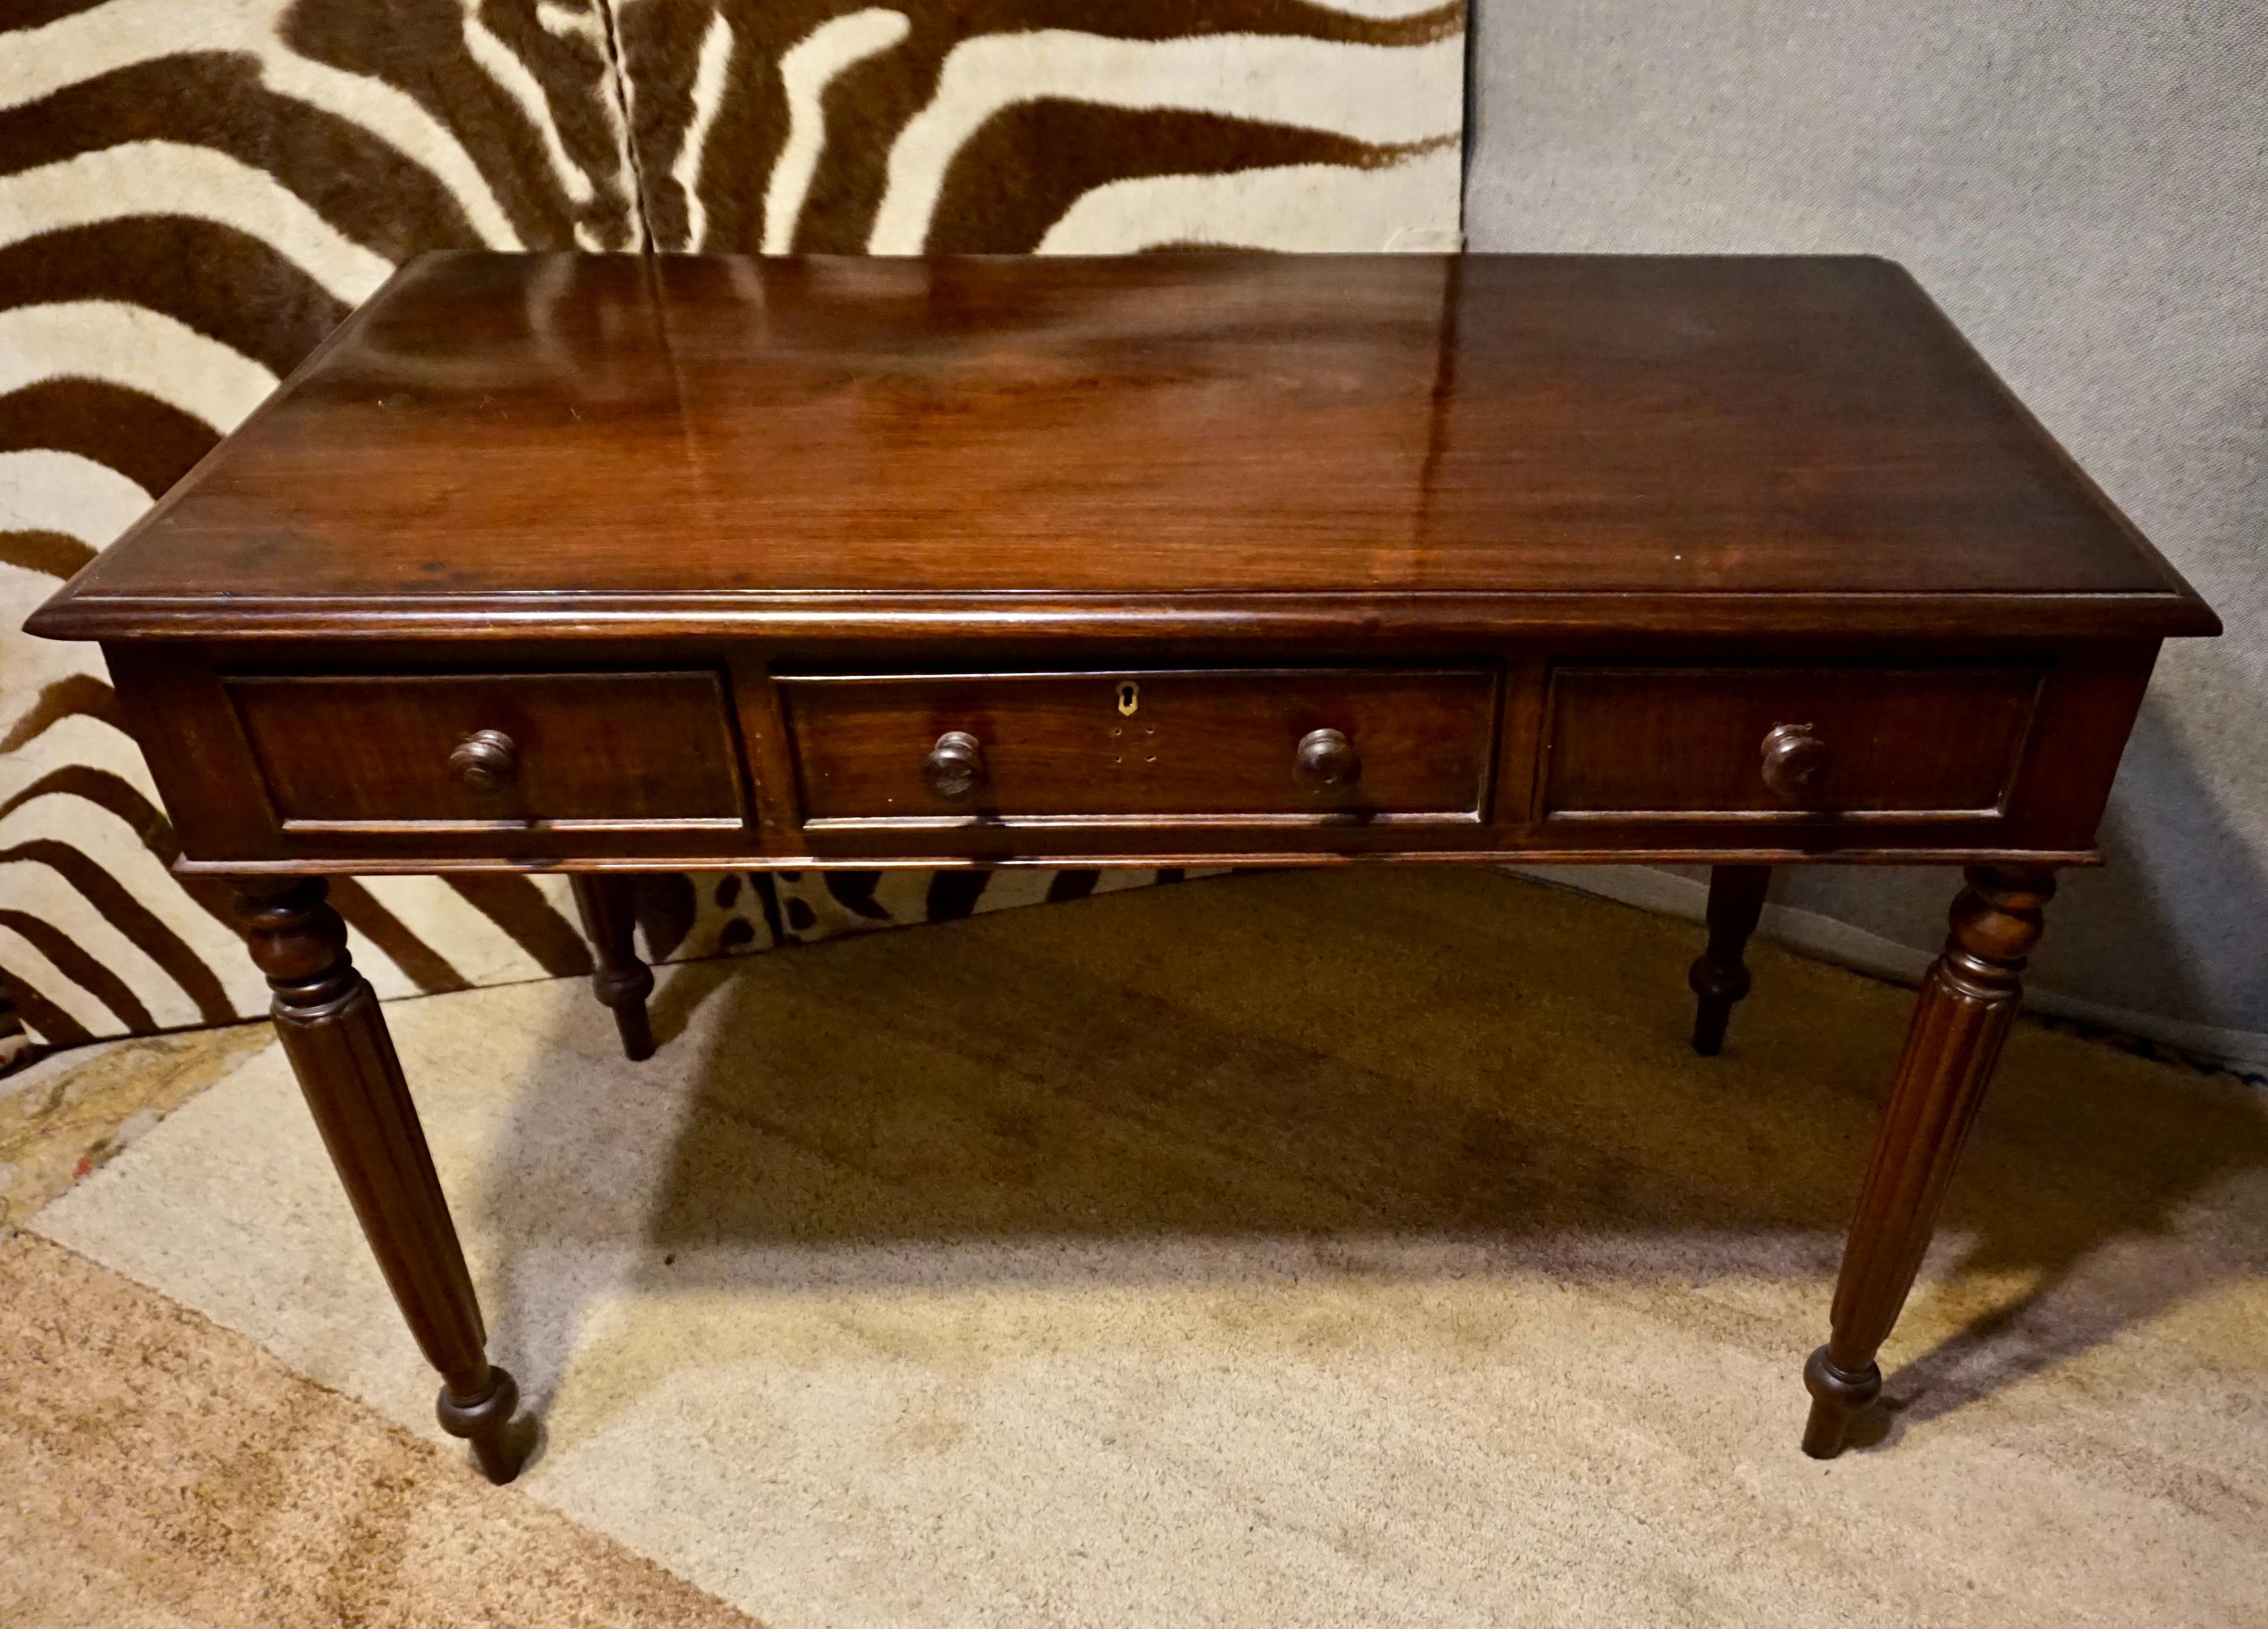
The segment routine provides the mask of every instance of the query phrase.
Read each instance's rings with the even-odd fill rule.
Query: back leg
[[[634,918],[631,907],[630,878],[617,875],[576,873],[570,880],[597,964],[592,981],[596,998],[613,1010],[627,1058],[634,1061],[649,1058],[656,1051],[645,1002],[655,983],[652,972],[637,955],[633,939]]]
[[[1758,921],[1771,872],[1769,866],[1719,865],[1712,868],[1706,915],[1709,935],[1707,949],[1691,965],[1688,982],[1697,998],[1692,1044],[1699,1054],[1712,1057],[1720,1052],[1733,1006],[1749,994],[1752,982],[1743,958],[1745,946]]]

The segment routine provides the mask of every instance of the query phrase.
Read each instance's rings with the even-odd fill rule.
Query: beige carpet
[[[1683,979],[1695,929],[1489,874],[1254,875],[669,972],[656,1002],[668,1046],[644,1067],[620,1060],[607,1014],[571,985],[481,990],[390,1008],[504,1360],[549,1416],[546,1451],[504,1501],[558,1511],[773,1625],[2258,1624],[2268,1583],[2268,1114],[2259,1096],[2028,1024],[2015,1038],[1925,1284],[1886,1357],[1894,1408],[1882,1442],[1825,1466],[1800,1457],[1799,1362],[1822,1332],[1838,1233],[1904,1016],[1905,993],[1765,950],[1726,1058],[1690,1056]],[[278,1055],[264,1049],[34,1218],[33,1229],[252,1337],[288,1364],[432,1441],[431,1385],[363,1251]]]
[[[50,1244],[21,1234],[0,1243],[0,1622],[16,1629],[297,1629],[300,1626],[566,1625],[578,1629],[755,1629],[749,1620],[644,1559],[535,1502],[492,1488],[450,1456],[380,1420],[364,1408],[295,1376],[253,1344]]]
[[[45,1056],[0,1078],[0,1238],[161,1121],[164,1117],[233,1068],[245,1054],[272,1044],[272,1029],[264,1021],[96,1043]]]

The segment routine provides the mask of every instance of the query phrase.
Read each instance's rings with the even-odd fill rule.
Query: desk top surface
[[[1380,610],[1473,626],[2148,635],[2216,631],[2211,612],[2073,465],[1901,269],[1874,259],[1161,255],[1124,260],[661,258],[462,253],[425,258],[399,274],[146,518],[33,620],[34,631],[68,635],[691,630],[889,609],[900,619],[1195,613],[1239,620],[1299,605],[1374,627]]]

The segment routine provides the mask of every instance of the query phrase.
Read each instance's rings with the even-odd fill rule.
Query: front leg
[[[445,1431],[469,1441],[481,1470],[495,1483],[509,1482],[518,1472],[526,1449],[508,1440],[519,1391],[511,1375],[486,1357],[484,1326],[468,1272],[415,1108],[373,991],[350,963],[342,920],[328,904],[322,879],[281,877],[239,881],[237,903],[253,954],[275,993],[272,1015],[281,1042],[379,1266],[423,1354],[444,1379],[437,1410]]]
[[[1851,1420],[1878,1397],[1882,1383],[1875,1354],[1895,1324],[1918,1270],[1954,1170],[2021,997],[2020,972],[2042,931],[2042,910],[2056,887],[2052,872],[2028,868],[1976,867],[1951,909],[1951,936],[1921,985],[1902,1057],[1875,1140],[1845,1252],[1832,1309],[1830,1340],[1814,1353],[1805,1367],[1805,1383],[1814,1399],[1802,1445],[1813,1457],[1831,1458],[1843,1449]]]

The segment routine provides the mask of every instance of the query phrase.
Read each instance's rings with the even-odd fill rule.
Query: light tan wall
[[[1770,0],[1476,0],[1473,147],[1465,206],[1469,246],[1494,250],[1874,252],[1904,261],[2106,490],[2214,604],[2229,627],[2224,639],[2169,647],[2102,833],[2110,867],[2068,878],[2036,965],[2035,987],[2096,1010],[2127,1009],[2161,1031],[2259,1057],[2268,1019],[2268,6],[2253,0],[2173,5],[2135,0],[1891,0],[1837,5]],[[1941,873],[1817,870],[1783,876],[1772,898],[1917,948],[1940,940],[1951,885]]]

